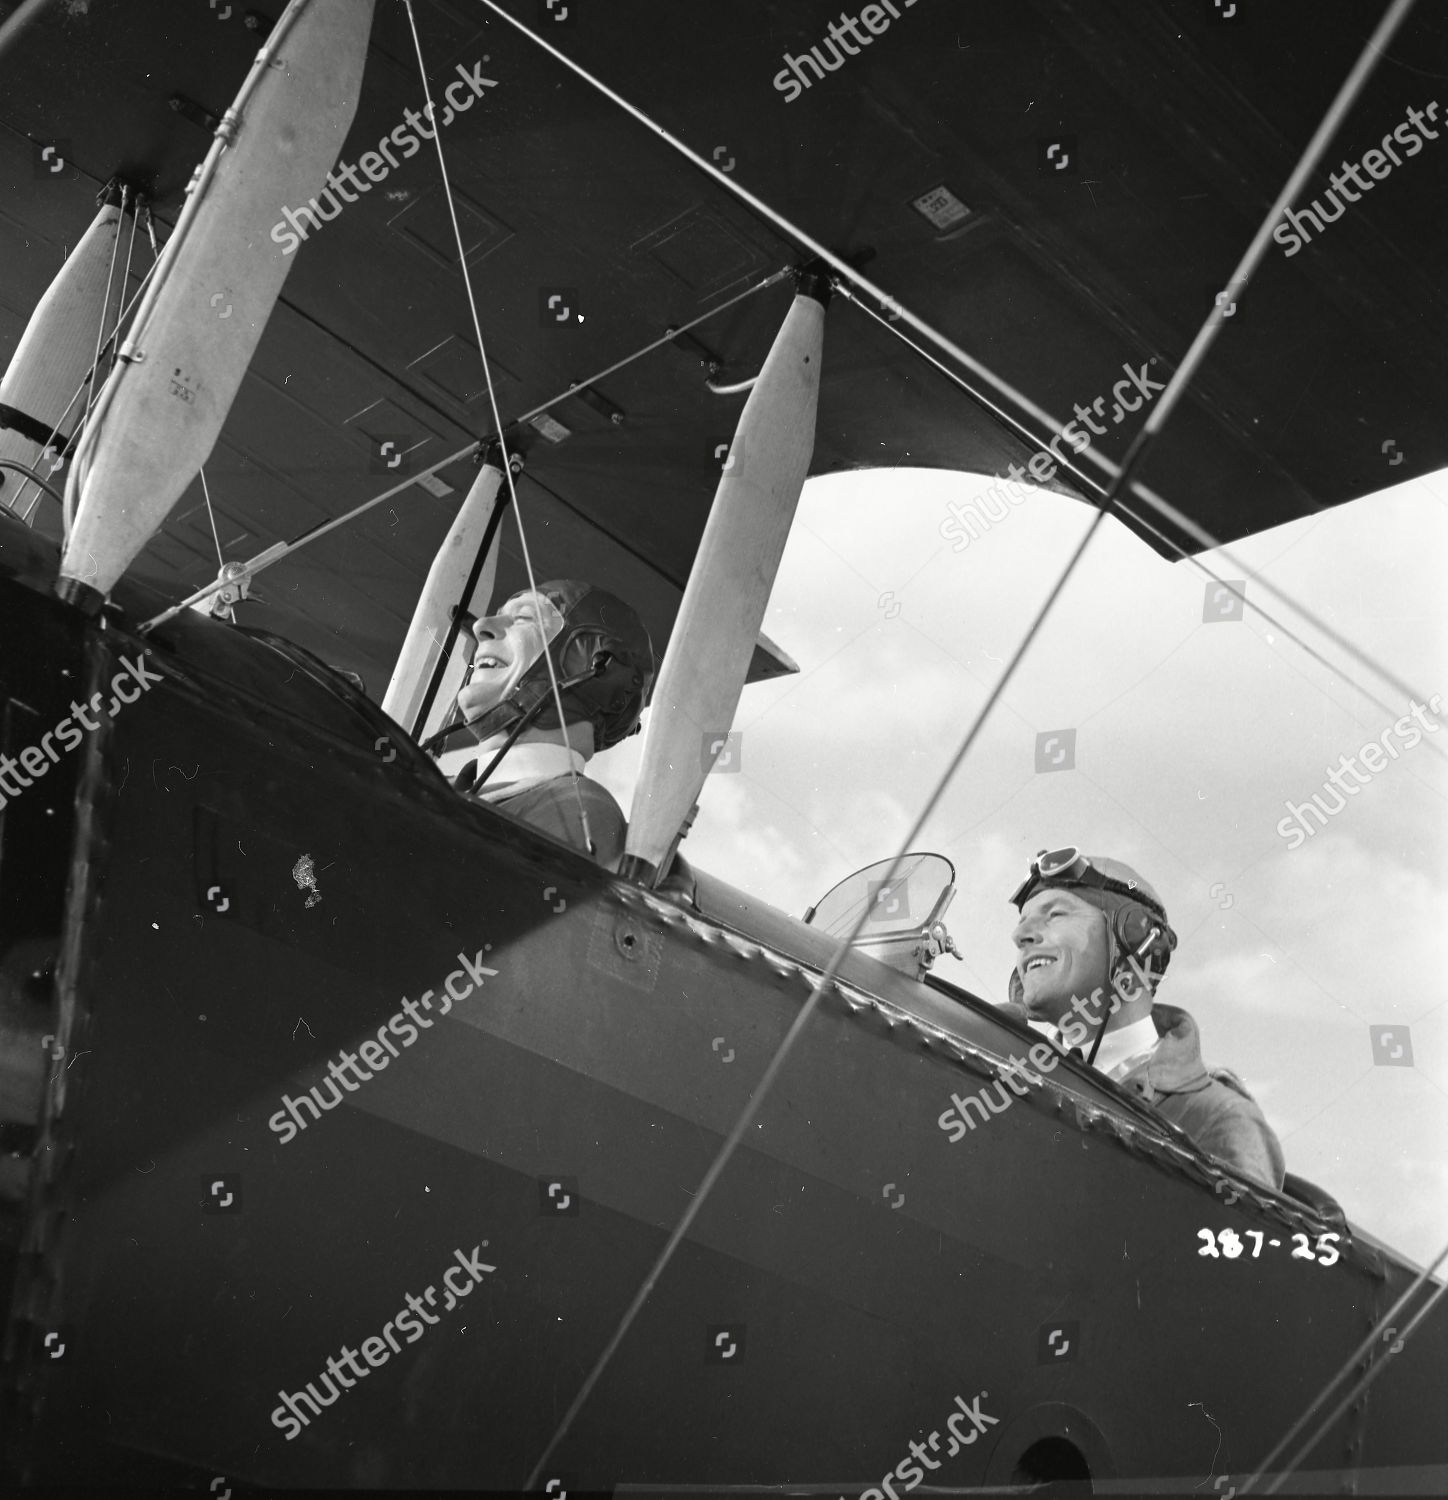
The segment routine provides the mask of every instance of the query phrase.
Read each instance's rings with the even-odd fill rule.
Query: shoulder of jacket
[[[608,805],[616,808],[620,806],[613,794],[601,783],[581,773],[578,778],[580,786],[584,791],[589,800],[597,802],[601,805]]]
[[[1244,1098],[1255,1105],[1256,1101],[1240,1077],[1231,1070],[1223,1067],[1212,1067],[1207,1069],[1208,1076],[1213,1080],[1225,1085]]]

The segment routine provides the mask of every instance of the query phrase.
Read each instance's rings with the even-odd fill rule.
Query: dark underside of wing
[[[1102,451],[1119,458],[1145,414],[1121,409],[1166,381],[1224,288],[1222,336],[1139,476],[1218,540],[1231,540],[1447,464],[1443,251],[1433,232],[1446,181],[1435,94],[1448,66],[1448,22],[1425,4],[1399,34],[1326,156],[1344,191],[1317,174],[1298,203],[1300,234],[1283,234],[1248,287],[1227,287],[1234,267],[1373,29],[1378,7],[1353,0],[1019,0],[991,5],[915,0],[841,10],[837,0],[505,0],[513,15],[1056,416],[1092,415]],[[808,253],[476,0],[415,0],[433,90],[471,100],[441,131],[503,426]],[[206,472],[227,560],[301,534],[495,428],[432,143],[406,155],[397,133],[424,102],[404,6],[379,0],[364,90],[341,160],[353,164],[388,138],[399,160],[332,220],[309,230]],[[0,364],[7,362],[36,303],[94,214],[94,194],[116,173],[152,194],[163,238],[179,212],[186,185],[280,6],[93,0],[49,5],[0,59]],[[519,493],[539,575],[591,577],[637,601],[660,642],[667,637],[744,395],[711,392],[755,374],[789,303],[780,282],[565,398],[519,430],[528,463]],[[460,460],[261,575],[243,622],[287,635],[366,678],[379,696],[428,567],[473,472]],[[1038,449],[896,336],[906,329],[837,298],[828,320],[814,474],[901,464],[1003,474]],[[195,482],[135,568],[174,599],[216,576],[216,544]],[[1197,544],[1137,503],[1165,556]],[[521,558],[510,537],[499,586],[522,582]],[[1057,434],[993,396],[1043,444]],[[140,236],[130,286],[152,258]],[[753,675],[781,670],[761,649]],[[1090,497],[1063,474],[1051,486]]]

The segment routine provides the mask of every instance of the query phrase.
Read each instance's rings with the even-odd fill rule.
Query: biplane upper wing
[[[1099,425],[1098,446],[1118,458],[1142,418],[1117,406],[1154,398],[1220,292],[1229,315],[1212,355],[1139,476],[1215,537],[1227,541],[1447,464],[1444,252],[1433,222],[1444,178],[1434,90],[1448,63],[1448,23],[1426,5],[1409,19],[1327,157],[1346,166],[1334,221],[1282,239],[1246,289],[1225,282],[1377,20],[1353,0],[1175,0],[1145,8],[1125,0],[1028,0],[992,7],[919,0],[841,10],[835,0],[736,0],[709,8],[663,0],[506,0],[504,8],[1055,415]],[[460,106],[441,129],[503,425],[575,387],[521,432],[528,466],[519,490],[540,572],[589,575],[637,601],[660,642],[667,637],[743,398],[710,390],[754,375],[790,302],[780,281],[606,376],[589,378],[805,256],[785,234],[488,9],[471,0],[415,0],[432,85]],[[329,223],[300,222],[295,265],[206,473],[225,557],[242,561],[433,464],[494,428],[433,147],[414,130],[423,99],[404,6],[379,3],[363,94],[342,158],[358,186]],[[117,172],[152,195],[162,235],[280,4],[52,3],[0,56],[0,364],[92,212],[93,194]],[[472,471],[460,460],[261,574],[249,619],[364,675],[380,695],[425,573]],[[829,316],[814,473],[901,464],[1003,474],[1040,450],[897,336],[901,325],[839,300]],[[199,485],[194,483],[135,570],[175,598],[215,577],[217,554]],[[1157,518],[1160,550],[1196,543]],[[140,235],[130,270],[134,289],[152,253]],[[522,564],[509,548],[499,584],[518,586]],[[761,646],[754,675],[786,669]],[[1087,495],[1064,473],[1051,486]]]

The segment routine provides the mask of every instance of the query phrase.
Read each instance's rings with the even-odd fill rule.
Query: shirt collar
[[[513,794],[527,784],[550,780],[575,772],[583,774],[586,764],[585,756],[568,746],[555,742],[527,741],[513,746],[487,783],[474,794],[488,800]],[[460,751],[447,752],[439,758],[439,769],[451,779],[471,760],[478,760],[480,772],[497,752],[473,744]]]
[[[1095,1069],[1112,1077],[1119,1077],[1127,1063],[1154,1049],[1158,1043],[1159,1035],[1149,1013],[1134,1022],[1106,1033],[1102,1039],[1094,1064]]]
[[[561,743],[531,741],[515,745],[500,764],[493,777],[477,794],[488,800],[509,795],[520,790],[526,785],[584,772],[586,761],[580,753]]]

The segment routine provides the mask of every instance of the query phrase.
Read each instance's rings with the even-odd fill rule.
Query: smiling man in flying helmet
[[[616,869],[624,849],[626,823],[618,804],[603,786],[581,774],[591,756],[635,733],[655,675],[656,663],[650,636],[636,612],[616,596],[585,582],[566,580],[540,584],[536,592],[522,591],[470,627],[475,644],[470,670],[455,700],[465,730],[454,726],[444,733],[469,735],[474,741],[463,754],[451,750],[442,762],[459,790],[586,852],[608,869]],[[561,727],[553,695],[555,680],[565,716]]]
[[[1228,1070],[1203,1066],[1197,1023],[1183,1010],[1154,1001],[1155,993],[1177,941],[1158,893],[1125,863],[1066,849],[1040,853],[1011,899],[1021,916],[1012,936],[1019,954],[1011,978],[1011,1000],[1032,1022],[1051,1024],[1061,1045],[1136,1095],[1181,1129],[1203,1150],[1276,1191],[1282,1188],[1285,1161],[1277,1138],[1242,1082]]]

